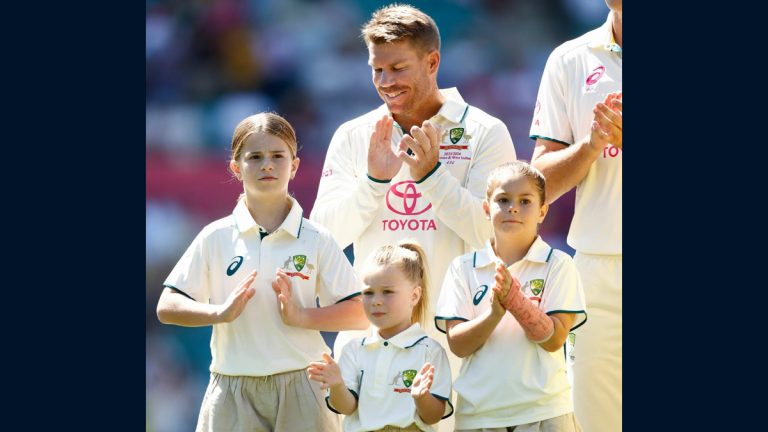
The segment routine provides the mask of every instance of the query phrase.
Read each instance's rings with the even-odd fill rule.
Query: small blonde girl
[[[433,431],[436,423],[452,414],[451,395],[451,374],[446,352],[437,341],[427,336],[422,327],[427,318],[428,292],[426,259],[422,248],[414,242],[402,242],[397,245],[385,245],[372,252],[362,272],[363,288],[362,294],[365,313],[373,326],[372,336],[354,339],[346,345],[337,364],[328,354],[323,354],[323,362],[313,362],[308,369],[310,379],[321,382],[323,388],[329,389],[328,406],[331,410],[345,415],[344,430],[350,432],[383,430]]]

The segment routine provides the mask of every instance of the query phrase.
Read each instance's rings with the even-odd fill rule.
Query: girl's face
[[[548,205],[543,204],[532,180],[520,175],[511,174],[499,179],[498,183],[492,191],[490,197],[483,202],[483,207],[486,214],[491,219],[494,229],[495,236],[512,236],[523,241],[533,241],[537,235],[537,225],[543,221],[548,209]]]
[[[421,295],[421,287],[408,280],[402,270],[395,265],[373,265],[368,266],[363,278],[364,289],[362,291],[363,302],[365,313],[372,324],[377,327],[382,338],[388,339],[410,327],[413,308],[417,305]]]
[[[243,183],[244,189],[247,195],[274,194],[287,194],[289,180],[294,177],[300,162],[299,158],[292,158],[288,145],[278,137],[262,132],[258,132],[250,135],[243,145],[242,151],[239,160],[230,162],[231,170],[236,173]]]

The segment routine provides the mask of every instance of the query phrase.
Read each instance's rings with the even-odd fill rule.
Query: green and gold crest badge
[[[409,388],[412,384],[415,377],[417,373],[417,371],[413,369],[409,369],[411,370],[404,370],[402,373],[402,380],[404,385]]]
[[[453,144],[455,144],[461,139],[464,134],[464,128],[454,128],[450,130],[449,135],[450,139]]]
[[[301,271],[304,267],[306,263],[307,260],[306,255],[294,255],[293,258],[293,264],[296,270],[297,271]]]
[[[537,296],[542,292],[544,285],[544,280],[542,279],[535,279],[530,281],[531,292],[535,295]]]

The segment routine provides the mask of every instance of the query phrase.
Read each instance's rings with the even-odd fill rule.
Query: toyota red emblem
[[[598,82],[602,76],[605,70],[605,66],[599,66],[593,70],[591,74],[587,77],[586,82],[587,85],[592,85]]]
[[[425,212],[431,208],[431,203],[420,209],[417,206],[419,198],[423,195],[416,190],[415,181],[409,180],[393,184],[387,192],[386,197],[387,207],[393,212],[400,215],[419,215]]]

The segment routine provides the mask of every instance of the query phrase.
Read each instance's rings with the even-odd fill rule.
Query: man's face
[[[437,64],[433,65],[434,71],[430,71],[430,65],[439,61],[439,56],[436,51],[423,53],[406,40],[392,43],[380,44],[370,44],[368,48],[369,52],[369,62],[372,72],[372,80],[377,92],[393,115],[414,115],[425,102],[431,90],[432,74],[437,72]]]

